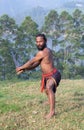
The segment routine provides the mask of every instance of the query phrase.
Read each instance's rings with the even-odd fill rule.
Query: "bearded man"
[[[48,119],[51,118],[54,114],[55,116],[55,94],[57,89],[57,85],[58,86],[61,79],[61,75],[59,71],[54,67],[54,64],[52,52],[47,46],[47,40],[45,35],[43,34],[38,34],[36,37],[36,45],[39,51],[38,52],[35,57],[28,61],[23,65],[19,67],[16,68],[17,75],[18,74],[19,74],[26,70],[31,70],[35,68],[40,65],[42,73],[41,88],[41,92],[45,91],[46,94],[48,98],[48,103],[50,106],[50,110],[49,114],[44,117]]]

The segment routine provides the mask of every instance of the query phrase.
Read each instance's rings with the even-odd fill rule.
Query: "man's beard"
[[[40,45],[38,46],[37,44],[37,49],[40,50],[44,50],[42,49],[46,48],[46,43],[41,46]]]

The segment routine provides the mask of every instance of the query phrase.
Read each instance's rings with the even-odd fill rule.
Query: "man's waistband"
[[[56,73],[57,69],[55,67],[52,71],[46,74],[42,74],[42,77],[46,77],[50,76],[55,73]]]

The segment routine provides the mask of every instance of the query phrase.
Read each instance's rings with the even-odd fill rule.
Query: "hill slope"
[[[53,130],[84,130],[84,85],[84,80],[62,80],[59,87],[58,86],[56,101],[56,106],[55,111],[56,109],[56,115],[50,120],[45,120],[44,117],[45,113],[48,113],[49,111],[49,106],[45,106],[43,103],[47,98],[45,94],[43,93],[41,94],[39,90],[40,90],[39,82],[33,82],[29,81],[25,80],[27,81],[4,81],[0,82],[0,130],[45,130],[52,130],[53,127]]]

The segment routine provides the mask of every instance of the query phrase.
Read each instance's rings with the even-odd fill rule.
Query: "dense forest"
[[[52,43],[49,43],[53,52],[54,59],[55,65],[60,71],[62,75],[62,78],[67,79],[77,79],[84,78],[84,15],[82,11],[78,9],[77,9],[71,14],[70,15],[67,11],[63,11],[59,14],[56,10],[51,10],[45,18],[45,19],[41,29],[40,27],[40,30],[38,25],[35,21],[34,22],[30,16],[26,16],[23,22],[19,25],[17,25],[14,19],[5,14],[4,15],[0,17],[0,80],[1,80],[11,79],[15,77],[27,79],[31,78],[34,79],[40,78],[39,77],[41,73],[39,67],[31,71],[25,72],[22,74],[18,76],[16,76],[15,68],[23,64],[28,60],[30,59],[36,54],[37,50],[35,44],[35,38],[36,34],[41,33],[42,33],[46,34],[47,38],[51,39]]]

